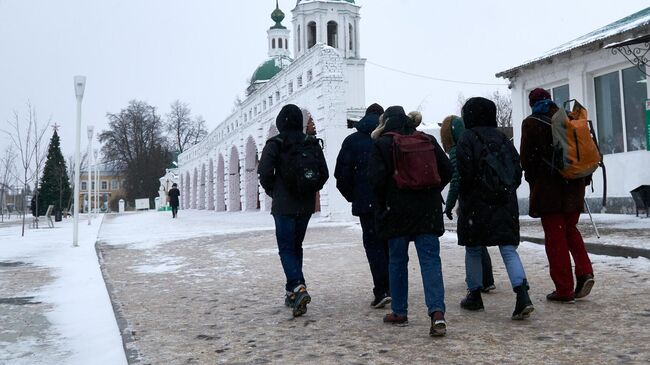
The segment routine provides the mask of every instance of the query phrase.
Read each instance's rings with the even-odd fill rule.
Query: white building
[[[271,17],[275,23],[267,32],[268,59],[254,71],[247,89],[247,97],[235,112],[218,125],[205,140],[179,155],[178,162],[181,194],[181,208],[232,211],[270,210],[271,200],[260,187],[257,177],[257,164],[266,140],[277,133],[275,119],[282,106],[290,103],[309,109],[316,124],[318,137],[324,139],[324,152],[330,171],[330,178],[320,193],[321,214],[340,219],[350,215],[349,205],[337,191],[333,173],[337,155],[343,140],[350,132],[347,126],[347,119],[359,120],[365,110],[365,59],[360,58],[359,15],[360,7],[352,0],[298,0],[293,11],[293,41],[289,32],[281,23],[285,16],[277,6]],[[290,57],[289,44],[293,44],[295,60]]]
[[[496,76],[508,79],[512,93],[513,109],[514,139],[518,148],[521,140],[521,124],[523,119],[532,112],[528,104],[528,94],[533,88],[542,87],[550,91],[553,98],[558,104],[570,99],[576,99],[588,109],[595,128],[607,171],[607,212],[634,212],[630,191],[640,185],[650,185],[650,150],[645,122],[646,99],[650,93],[647,62],[650,55],[650,7],[560,46],[539,57],[516,67],[497,73]],[[594,191],[587,190],[589,205],[600,210],[603,187],[602,173],[599,169],[594,175]],[[527,184],[523,184],[518,196],[527,197],[529,192]],[[523,207],[527,211],[527,199]],[[635,48],[638,58],[634,57]]]

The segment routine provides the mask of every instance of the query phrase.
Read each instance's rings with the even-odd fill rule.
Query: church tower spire
[[[267,30],[268,46],[268,55],[271,57],[290,57],[289,44],[290,31],[286,27],[282,25],[285,15],[279,7],[278,0],[276,0],[276,8],[271,14],[271,19],[276,23]]]

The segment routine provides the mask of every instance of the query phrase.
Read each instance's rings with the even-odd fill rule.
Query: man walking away
[[[359,217],[362,230],[362,238],[374,285],[373,291],[374,297],[370,307],[377,308],[382,308],[391,301],[389,290],[388,259],[388,242],[377,238],[375,231],[375,223],[374,210],[368,177],[368,161],[373,146],[373,142],[370,134],[378,125],[380,115],[385,112],[379,104],[372,104],[368,108],[364,117],[355,124],[357,131],[345,138],[338,156],[334,175],[337,181],[337,188],[348,202],[352,202],[352,214]]]
[[[171,188],[168,193],[169,203],[172,209],[172,215],[174,219],[175,217],[176,219],[178,210],[179,204],[179,200],[180,192],[178,188],[176,183],[173,183]]]
[[[276,124],[279,134],[268,140],[262,152],[258,167],[259,180],[267,195],[273,198],[271,213],[274,218],[279,255],[286,279],[285,292],[285,305],[291,308],[294,318],[307,312],[307,305],[312,300],[308,293],[302,268],[303,260],[303,250],[302,245],[310,217],[314,213],[315,193],[322,188],[329,176],[325,158],[317,138],[303,133],[303,119],[301,110],[296,105],[288,104],[283,107],[276,118]]]
[[[525,173],[525,178],[530,187],[529,212],[530,217],[540,217],[545,235],[545,247],[549,265],[550,275],[555,285],[555,290],[546,296],[549,301],[565,303],[574,303],[574,298],[583,298],[589,294],[594,284],[593,268],[580,233],[576,226],[584,206],[585,186],[590,184],[591,176],[574,179],[565,179],[552,165],[554,150],[551,124],[551,118],[558,108],[551,100],[550,94],[542,88],[536,88],[529,95],[529,103],[534,113],[522,122],[521,163]],[[574,285],[571,263],[572,256],[575,264],[576,287]]]
[[[520,240],[518,204],[516,190],[520,184],[522,171],[519,162],[519,156],[513,144],[504,134],[497,130],[496,107],[492,101],[479,97],[469,98],[462,109],[462,118],[467,129],[459,139],[457,147],[457,165],[460,179],[458,229],[458,244],[465,247],[466,275],[468,294],[461,302],[462,309],[478,311],[484,308],[481,294],[482,284],[482,251],[485,246],[498,246],[506,268],[513,290],[516,294],[516,303],[511,319],[516,320],[527,318],[534,309],[528,294],[529,287],[521,260],[516,250]]]
[[[409,124],[410,120],[401,106],[394,106],[387,109],[382,117],[385,123],[379,138],[375,141],[369,164],[369,179],[377,207],[376,220],[376,228],[379,239],[388,239],[389,249],[389,274],[392,312],[384,317],[384,323],[396,325],[406,325],[408,321],[408,246],[410,241],[414,241],[419,259],[426,306],[431,319],[430,336],[442,336],[446,333],[444,289],[440,256],[440,243],[438,237],[444,233],[441,191],[451,178],[452,172],[450,162],[434,137],[415,131]],[[408,151],[416,151],[413,155]]]
[[[465,126],[463,120],[454,114],[445,118],[442,123],[440,132],[443,149],[448,153],[454,171],[451,180],[447,196],[445,208],[445,215],[451,220],[453,220],[453,210],[457,202],[459,185],[459,175],[456,160],[456,149],[457,142],[465,130]],[[486,293],[495,289],[492,265],[490,256],[486,247],[482,247],[481,252],[483,275],[482,283],[483,281],[482,292]]]

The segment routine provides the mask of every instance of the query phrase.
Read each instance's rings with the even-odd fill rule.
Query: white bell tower
[[[281,24],[282,20],[285,18],[285,14],[279,9],[278,1],[276,0],[276,8],[271,15],[271,19],[276,23],[271,28],[267,30],[268,44],[268,53],[269,57],[290,57],[289,42],[290,31],[286,27]]]
[[[340,51],[344,58],[360,59],[359,29],[360,19],[360,6],[355,4],[354,0],[297,0],[296,6],[292,11],[293,15],[294,47],[294,57],[298,58],[317,43],[322,43],[330,46]]]

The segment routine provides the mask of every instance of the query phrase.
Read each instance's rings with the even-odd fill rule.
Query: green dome
[[[284,68],[288,66],[292,62],[291,58],[284,56],[269,59],[260,65],[254,72],[250,80],[251,84],[259,82],[264,82],[270,80]]]
[[[276,1],[276,9],[272,12],[271,17],[271,18],[275,23],[276,24],[270,28],[272,29],[287,29],[281,23],[283,19],[284,21],[285,15],[279,8],[277,0]]]

